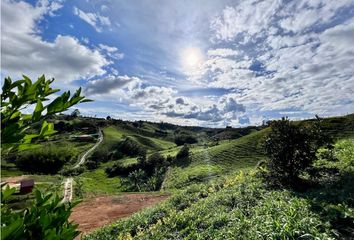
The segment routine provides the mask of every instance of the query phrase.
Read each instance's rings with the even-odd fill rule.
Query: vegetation
[[[53,145],[46,145],[45,147],[28,150],[20,152],[16,156],[15,163],[18,168],[24,172],[33,173],[52,174],[56,174],[65,164],[70,162],[77,154],[74,148],[68,146],[64,148],[59,148]]]
[[[313,179],[313,184],[300,191],[283,189],[269,189],[258,176],[259,172],[252,171],[248,173],[242,172],[210,181],[206,184],[191,184],[191,179],[183,184],[189,186],[179,191],[165,202],[154,207],[143,211],[109,226],[104,227],[85,237],[86,240],[99,239],[238,239],[340,239],[353,238],[354,227],[352,223],[354,219],[354,187],[352,183],[354,179],[354,166],[353,161],[354,141],[350,138],[337,141],[332,148],[325,147],[318,149],[317,153],[308,166],[321,172],[321,176]],[[237,146],[251,139],[265,139],[273,134],[267,130],[229,142],[223,142],[217,146],[208,149],[215,157],[219,148],[229,150],[231,146]],[[190,164],[201,169],[203,165],[193,165],[202,151],[202,148],[192,149],[191,154],[192,162],[175,162],[183,170],[191,171]],[[324,168],[336,169],[336,174],[328,174],[328,171],[322,172]],[[302,130],[297,129],[295,139],[304,136]],[[309,177],[301,169],[298,176]],[[256,143],[254,150],[261,149]],[[292,156],[297,160],[297,155]],[[305,126],[297,126],[301,129]],[[312,134],[310,130],[306,133]],[[140,171],[137,175],[144,173]],[[208,165],[204,164],[207,170]]]
[[[283,185],[287,186],[291,185],[293,186],[299,184],[299,176],[305,172],[313,163],[316,159],[316,154],[318,149],[325,144],[330,144],[326,142],[326,138],[322,133],[319,125],[320,123],[303,126],[296,125],[292,123],[284,117],[282,120],[270,122],[270,127],[271,131],[268,134],[265,143],[265,150],[269,158],[267,165],[267,171],[264,175],[268,183],[272,185]]]
[[[258,179],[251,175],[240,173],[233,177],[211,185],[193,185],[173,196],[167,201],[155,207],[136,214],[129,218],[119,221],[115,224],[107,226],[84,238],[85,240],[102,239],[182,239],[186,238],[193,239],[300,239],[330,239],[336,236],[332,227],[322,215],[321,209],[313,211],[317,199],[312,199],[310,194],[302,196],[287,190],[267,190]],[[329,217],[335,219],[335,215],[342,211],[343,216],[351,213],[346,204],[336,210],[335,204],[331,210],[338,212]]]
[[[125,191],[156,191],[162,189],[173,194],[165,202],[104,227],[84,237],[86,240],[99,239],[325,239],[336,239],[354,238],[354,201],[354,140],[353,115],[336,118],[322,119],[320,128],[315,125],[318,120],[291,122],[285,119],[260,127],[211,129],[198,127],[185,127],[164,123],[154,123],[143,121],[129,122],[110,118],[105,119],[85,118],[79,114],[47,116],[48,104],[41,111],[39,101],[34,101],[37,110],[32,115],[41,113],[41,117],[32,117],[27,119],[25,115],[21,115],[27,125],[19,135],[18,142],[7,141],[7,147],[12,148],[15,158],[7,158],[1,164],[9,174],[29,172],[74,176],[74,198],[85,199],[93,195],[116,194]],[[76,226],[67,220],[73,205],[60,203],[60,197],[50,194],[46,197],[36,191],[28,204],[15,207],[8,188],[2,195],[2,235],[7,239],[73,239],[77,234]],[[94,143],[76,143],[70,136],[96,133],[98,127],[103,129],[104,140],[82,167],[71,169],[78,156]],[[62,191],[59,187],[63,177],[59,175],[34,175],[35,180],[51,183],[46,185],[38,184],[39,189],[45,189],[49,185],[58,187],[54,191]],[[12,87],[19,86],[33,88],[24,80],[20,83],[9,83]],[[334,145],[326,144],[328,139],[322,133],[330,134],[336,141]],[[270,188],[268,183],[273,181],[281,183],[278,188]],[[14,150],[28,148],[35,145],[43,147],[19,152]],[[61,101],[65,107],[70,97],[66,94]],[[281,188],[289,185],[293,186],[305,183],[302,188]],[[59,133],[53,136],[53,123]],[[69,143],[71,147],[65,151],[61,150]],[[39,84],[44,88],[46,81],[41,80]],[[266,177],[267,182],[258,177],[262,174]],[[40,121],[35,123],[32,118]],[[39,133],[43,128],[44,134]]]
[[[189,149],[188,145],[185,144],[179,151],[176,156],[177,159],[181,159],[188,158],[190,153],[189,154]]]
[[[178,134],[175,138],[175,142],[178,146],[186,144],[193,144],[198,142],[196,138],[194,136],[183,133]]]
[[[66,110],[70,107],[79,103],[90,101],[81,95],[81,88],[77,90],[75,94],[70,99],[70,92],[65,92],[45,106],[43,102],[47,100],[49,96],[61,90],[58,89],[53,89],[49,86],[55,79],[46,80],[43,74],[37,81],[33,82],[27,77],[24,75],[22,80],[12,81],[10,77],[5,78],[0,99],[1,111],[1,137],[3,146],[7,146],[7,144],[11,144],[11,147],[26,148],[31,142],[33,140],[49,136],[55,133],[54,125],[43,120],[49,116]],[[32,114],[25,114],[20,111],[28,107],[35,104],[34,110]],[[39,132],[34,130],[33,126],[42,120],[43,122]]]
[[[6,188],[1,194],[2,203],[1,206],[1,219],[2,223],[1,228],[1,239],[59,239],[73,239],[80,234],[76,229],[77,225],[70,223],[68,219],[70,215],[71,210],[76,204],[70,204],[68,205],[61,203],[61,199],[57,196],[53,196],[51,193],[44,195],[38,190],[35,191],[36,198],[31,207],[19,211],[19,210],[14,211],[8,206],[7,202],[16,189]]]
[[[65,111],[70,107],[81,102],[90,101],[81,96],[81,89],[78,89],[74,95],[70,98],[70,92],[65,92],[45,106],[41,103],[48,100],[47,97],[60,90],[49,87],[54,80],[46,80],[44,76],[40,77],[34,84],[28,77],[23,76],[23,79],[13,82],[9,77],[5,79],[2,89],[1,100],[1,129],[2,151],[4,145],[10,151],[22,150],[30,148],[32,140],[36,140],[47,137],[55,133],[54,125],[43,120],[53,114]],[[23,210],[15,210],[11,208],[6,201],[10,199],[11,195],[15,192],[14,188],[7,188],[1,191],[1,239],[73,239],[78,235],[77,226],[68,221],[73,205],[61,203],[61,198],[50,193],[44,196],[39,190],[35,190],[35,201],[27,208]],[[26,155],[28,160],[36,161],[43,164],[41,170],[49,171],[48,159],[41,156],[40,160],[36,160],[30,155]],[[33,114],[24,114],[20,111],[36,103]],[[26,166],[26,169],[35,169],[32,167],[27,167],[33,163],[31,161],[26,163],[22,158],[20,166]],[[57,156],[54,166],[56,170],[62,163],[61,159]],[[41,121],[43,121],[39,133],[34,126]],[[52,152],[42,152],[50,155]]]

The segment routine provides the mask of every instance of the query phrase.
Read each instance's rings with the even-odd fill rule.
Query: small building
[[[1,183],[1,188],[3,189],[7,187],[14,188],[15,188],[15,194],[21,194],[19,195],[31,193],[33,189],[35,184],[33,179],[25,179],[18,182],[19,181],[11,182],[12,181],[8,182],[6,181]]]
[[[30,180],[24,180],[20,182],[20,194],[27,194],[32,192],[34,185],[34,180],[32,179],[28,179]]]
[[[84,135],[73,135],[69,137],[74,140],[89,142],[97,140],[96,139],[93,135],[89,135],[88,134]]]

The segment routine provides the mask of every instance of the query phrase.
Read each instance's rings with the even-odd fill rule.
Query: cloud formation
[[[74,14],[84,21],[90,25],[98,32],[102,32],[103,28],[107,27],[108,29],[111,25],[111,22],[109,18],[110,17],[103,16],[100,14],[96,12],[97,13],[86,12],[76,7],[74,7],[73,12]]]
[[[43,40],[39,35],[40,31],[37,25],[46,15],[52,15],[61,7],[60,2],[56,1],[49,2],[47,1],[40,1],[34,6],[28,3],[6,0],[2,2],[2,17],[1,26],[2,30],[1,39],[2,45],[1,64],[2,72],[7,75],[18,76],[25,74],[34,77],[44,74],[49,77],[55,77],[58,81],[67,83],[80,78],[89,78],[101,75],[106,72],[105,67],[111,63],[98,51],[93,50],[86,46],[81,44],[76,38],[69,36],[57,35],[52,42]]]
[[[317,0],[284,1],[280,0],[248,0],[240,1],[224,0],[182,1],[159,1],[157,5],[147,2],[121,1],[90,2],[90,10],[79,1],[72,2],[39,0],[35,3],[16,0],[4,0],[2,4],[2,67],[2,75],[18,76],[23,73],[35,77],[44,73],[49,77],[55,77],[65,89],[83,84],[87,96],[96,100],[93,105],[110,115],[129,116],[129,119],[142,118],[149,120],[208,126],[243,125],[261,123],[263,119],[270,119],[290,115],[295,118],[308,117],[315,115],[335,115],[351,112],[354,101],[354,44],[354,2],[350,0],[327,1]],[[185,49],[195,49],[201,57],[197,64],[186,71],[186,62],[194,53]]]
[[[233,96],[255,112],[262,112],[276,110],[295,109],[304,113],[332,115],[349,112],[354,102],[354,69],[351,65],[354,60],[354,46],[351,42],[354,38],[354,17],[342,12],[354,7],[354,3],[350,1],[294,1],[286,4],[281,1],[273,0],[258,1],[252,0],[246,0],[236,5],[227,7],[211,21],[212,34],[211,39],[213,43],[222,44],[230,47],[221,49],[215,48],[208,49],[208,58],[202,67],[198,71],[199,75],[192,76],[192,81],[198,81],[209,86],[239,90]]]

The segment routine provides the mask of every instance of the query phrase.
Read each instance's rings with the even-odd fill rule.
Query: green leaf
[[[21,230],[23,226],[23,221],[21,218],[17,218],[16,220],[12,222],[8,225],[6,226],[2,226],[1,229],[1,238],[2,240],[9,239],[15,239],[15,236],[19,234],[17,233],[22,231]]]
[[[2,202],[6,201],[15,193],[16,189],[17,188],[11,188],[7,185],[3,190],[2,188],[1,195]]]
[[[32,116],[32,121],[37,122],[35,121],[39,121],[41,117],[41,114],[44,108],[43,109],[43,105],[41,100],[37,100],[36,108],[35,109]]]

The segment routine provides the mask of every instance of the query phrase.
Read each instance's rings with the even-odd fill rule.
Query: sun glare
[[[192,48],[187,48],[183,50],[181,58],[182,62],[183,65],[186,70],[191,70],[195,68],[201,63],[203,59],[203,55],[200,49],[195,47],[190,47]]]

